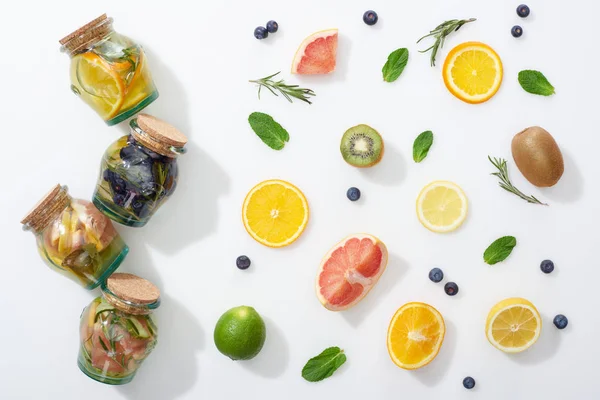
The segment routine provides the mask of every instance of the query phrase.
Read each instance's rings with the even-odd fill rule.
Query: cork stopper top
[[[132,133],[134,138],[150,149],[160,154],[170,157],[175,157],[179,154],[184,153],[184,147],[187,143],[188,139],[183,133],[173,126],[162,120],[150,115],[142,113],[132,120],[130,124],[132,128]]]
[[[63,47],[63,49],[73,54],[105,36],[112,31],[112,18],[108,18],[106,14],[102,14],[102,15],[76,30],[58,41]]]
[[[128,302],[144,305],[154,303],[158,301],[160,297],[160,291],[154,284],[147,280],[132,274],[124,273],[114,273],[106,280],[106,287],[116,296]]]
[[[71,199],[68,193],[68,187],[57,184],[31,209],[21,221],[21,223],[36,232],[40,232],[62,212],[69,203]]]

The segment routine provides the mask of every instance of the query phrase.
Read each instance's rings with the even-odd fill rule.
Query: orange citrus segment
[[[79,94],[103,119],[108,120],[114,117],[120,110],[124,100],[125,92],[125,85],[118,73],[113,70],[110,65],[99,56],[92,52],[88,52],[75,56],[72,60],[72,82],[78,84],[77,87]]]
[[[388,329],[387,346],[389,354],[393,362],[401,368],[410,370],[419,368],[428,364],[437,356],[443,341],[445,333],[445,325],[444,320],[440,313],[433,307],[424,303],[412,302],[404,305],[395,312]]]
[[[491,310],[488,315],[486,322],[486,335],[491,344],[503,352],[512,353],[522,352],[532,346],[537,340],[541,331],[541,316],[533,304],[527,300],[522,298],[510,298],[497,303]]]
[[[309,211],[306,199],[302,192],[292,184],[279,180],[268,180],[257,185],[249,192],[244,201],[242,213],[244,226],[250,235],[260,243],[270,247],[282,247],[290,244],[298,238],[305,228],[308,221]]]
[[[477,42],[467,42],[457,46],[450,51],[445,61],[443,69],[443,76],[445,84],[448,89],[453,95],[462,100],[469,103],[481,103],[486,101],[493,97],[498,90],[502,81],[503,73],[503,67],[499,56],[492,48],[485,44]]]
[[[292,64],[292,68],[291,72],[295,74],[326,74],[335,70],[336,62],[338,39],[338,29],[330,29],[314,33],[305,39],[299,47],[296,53]]]

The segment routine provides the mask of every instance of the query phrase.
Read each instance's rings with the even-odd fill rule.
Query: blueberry
[[[144,197],[139,195],[135,195],[132,199],[130,203],[131,208],[134,213],[140,218],[146,218],[150,213],[150,206],[148,201]]]
[[[429,275],[429,279],[434,282],[437,283],[441,282],[442,281],[444,276],[443,271],[439,268],[434,268],[430,270]]]
[[[516,25],[512,27],[511,32],[512,36],[516,38],[521,37],[523,33],[523,31],[522,27]]]
[[[567,317],[561,314],[559,314],[555,316],[553,322],[556,327],[561,330],[566,328],[568,324],[568,320]]]
[[[553,272],[554,268],[554,263],[550,260],[545,260],[541,262],[540,267],[541,271],[547,274]]]
[[[254,34],[255,38],[260,40],[264,39],[268,37],[268,32],[266,28],[264,27],[258,27],[254,30]]]
[[[530,9],[527,5],[523,4],[522,4],[517,7],[516,11],[519,17],[524,18],[528,17],[530,13]]]
[[[236,264],[239,269],[244,270],[250,267],[251,263],[251,261],[247,256],[243,255],[241,256],[239,256],[236,260]]]
[[[121,194],[126,195],[128,187],[127,181],[120,176],[115,172],[108,169],[103,174],[104,179],[109,182],[111,190],[115,194]]]
[[[124,207],[127,199],[127,194],[117,193],[113,195],[113,201],[115,204],[116,205],[120,207]]]
[[[372,10],[367,10],[363,15],[363,20],[366,24],[371,26],[376,24],[378,20],[378,16],[376,12]]]
[[[360,199],[361,193],[359,189],[355,187],[352,187],[347,190],[347,195],[348,199],[352,201],[356,201]]]
[[[472,389],[474,388],[476,383],[475,381],[472,377],[468,376],[463,379],[463,386],[467,389]]]
[[[453,296],[457,294],[459,290],[459,289],[458,285],[454,282],[447,282],[444,287],[445,293],[450,296]]]
[[[271,20],[266,24],[266,28],[269,33],[274,33],[278,31],[278,24],[276,21],[272,20]]]

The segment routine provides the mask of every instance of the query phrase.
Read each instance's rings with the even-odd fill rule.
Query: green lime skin
[[[248,360],[254,358],[261,350],[264,344],[266,337],[266,327],[264,321],[254,308],[247,306],[238,306],[227,311],[218,319],[214,332],[214,341],[217,348],[220,352],[233,360]]]

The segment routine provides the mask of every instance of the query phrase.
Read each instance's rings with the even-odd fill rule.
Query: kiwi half
[[[341,140],[340,149],[343,159],[350,165],[361,168],[370,167],[377,164],[382,158],[384,151],[384,144],[382,138],[378,132],[369,126],[364,124],[360,124],[349,129],[345,132]]]

